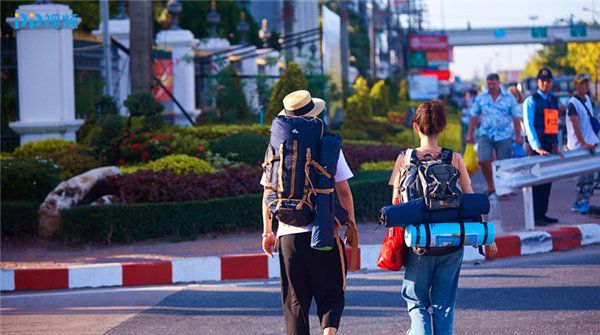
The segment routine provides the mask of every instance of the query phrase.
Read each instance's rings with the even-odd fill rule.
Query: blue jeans
[[[464,250],[464,248],[451,254],[439,256],[420,256],[411,251],[408,252],[405,264],[406,268],[402,288],[402,297],[406,300],[408,312],[411,319],[411,327],[407,334],[414,335],[432,335],[432,317],[433,319],[433,334],[438,335],[453,334],[453,320],[455,300]],[[428,312],[431,306],[432,313]]]

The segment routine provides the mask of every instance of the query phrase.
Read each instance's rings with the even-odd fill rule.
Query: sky
[[[592,12],[582,9],[585,7],[596,12],[595,19],[600,22],[600,0],[495,0],[422,0],[427,9],[426,21],[424,25],[426,29],[449,29],[466,28],[469,21],[472,28],[492,27],[531,26],[532,22],[529,16],[539,16],[535,21],[535,25],[550,25],[558,19],[563,18],[567,19],[573,13],[575,21],[582,20],[590,23],[593,18]],[[486,73],[504,70],[522,70],[530,57],[541,47],[540,43],[528,45],[515,45],[468,47],[455,47],[453,51],[454,61],[450,65],[450,71],[464,79],[470,79],[475,76],[484,77]]]

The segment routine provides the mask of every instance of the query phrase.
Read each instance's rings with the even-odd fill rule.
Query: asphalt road
[[[1,310],[1,334],[278,334],[284,333],[278,281],[260,282],[241,282],[160,286],[148,287],[83,290],[43,293],[21,293],[5,294],[0,298]],[[455,322],[455,334],[600,334],[600,245],[565,252],[557,252],[493,261],[478,265],[465,265],[461,274]],[[400,292],[402,274],[377,271],[352,275],[349,279],[344,316],[339,334],[400,334],[409,328],[409,321]],[[320,334],[316,315],[311,315],[312,334]]]

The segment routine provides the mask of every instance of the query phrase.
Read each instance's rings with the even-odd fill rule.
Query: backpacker
[[[443,148],[440,156],[436,157],[428,155],[419,161],[415,149],[407,149],[405,156],[405,169],[400,178],[400,192],[403,202],[419,199],[423,199],[423,224],[425,225],[427,245],[425,248],[416,247],[412,249],[418,254],[443,255],[460,249],[460,247],[455,247],[429,248],[430,236],[429,223],[431,223],[431,212],[438,210],[457,209],[459,212],[461,231],[460,241],[464,241],[465,236],[464,229],[464,221],[462,217],[462,191],[458,188],[457,184],[460,173],[452,164],[453,151]]]
[[[326,132],[326,125],[321,119],[308,117],[289,117],[281,115],[273,119],[269,148],[270,154],[263,164],[264,169],[271,165],[271,173],[267,175],[269,183],[266,187],[271,190],[267,200],[267,205],[274,216],[281,222],[295,226],[305,226],[313,222],[315,211],[315,201],[317,193],[332,192],[331,190],[321,190],[314,187],[317,172],[330,178],[334,178],[318,163],[319,159],[321,140]]]

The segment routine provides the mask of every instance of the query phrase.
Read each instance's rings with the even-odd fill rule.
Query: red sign
[[[449,70],[421,70],[420,73],[421,75],[430,76],[436,76],[438,80],[449,80],[451,76],[451,74]]]
[[[428,63],[431,62],[443,61],[447,62],[450,61],[450,53],[449,49],[444,49],[446,50],[428,50],[426,53],[426,59]]]
[[[448,39],[447,35],[409,35],[409,50],[414,51],[444,50],[448,49]]]
[[[173,65],[171,59],[155,59],[152,67],[153,69],[153,73],[162,83],[170,92],[173,92]],[[170,100],[170,98],[162,87],[158,85],[155,85],[153,91],[154,97],[157,102],[165,102]]]

